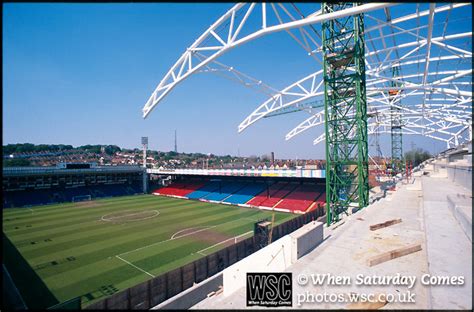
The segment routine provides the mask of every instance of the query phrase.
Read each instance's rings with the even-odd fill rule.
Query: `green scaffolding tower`
[[[339,220],[339,215],[346,212],[351,208],[360,209],[368,205],[369,186],[368,181],[368,156],[367,109],[365,71],[364,19],[362,14],[358,14],[341,18],[326,21],[322,24],[323,36],[324,79],[325,91],[326,170],[326,195],[327,221],[328,225]],[[360,4],[339,2],[340,3],[322,3],[323,14],[329,13],[350,8]]]
[[[402,91],[399,88],[403,85],[397,81],[390,81],[390,86],[394,88],[389,90],[390,111],[391,127],[391,166],[394,173],[395,174],[402,172],[404,164],[403,163],[402,130],[402,115],[401,102],[398,94]],[[397,66],[392,67],[392,78],[398,79],[400,70],[399,65],[395,65]]]

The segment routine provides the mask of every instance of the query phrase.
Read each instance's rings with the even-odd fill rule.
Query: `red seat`
[[[261,206],[268,207],[272,207],[293,190],[295,189],[296,185],[294,184],[288,183],[270,197],[264,200],[260,205]]]
[[[321,187],[314,185],[303,185],[299,186],[284,198],[275,208],[287,209],[294,212],[304,212],[317,200],[322,196]]]
[[[165,187],[160,188],[154,191],[153,194],[170,195],[183,197],[192,192],[204,186],[204,183],[192,182],[183,182],[179,183],[173,183]]]
[[[274,184],[268,188],[268,192],[265,190],[256,196],[251,200],[247,203],[247,204],[255,206],[262,206],[262,203],[270,197],[274,197],[276,193],[284,187],[284,186],[288,184],[286,183],[279,182]]]

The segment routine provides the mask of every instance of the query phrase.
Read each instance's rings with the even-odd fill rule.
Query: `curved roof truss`
[[[390,133],[390,106],[398,106],[402,108],[404,124],[403,134],[423,136],[446,142],[448,146],[456,145],[462,140],[472,140],[472,31],[447,33],[449,22],[456,23],[460,21],[450,13],[471,3],[429,4],[429,9],[421,10],[418,3],[414,13],[395,15],[391,8],[395,3],[371,3],[328,14],[322,14],[320,9],[304,16],[294,4],[270,3],[240,3],[235,5],[205,31],[183,54],[164,77],[143,107],[144,119],[170,91],[191,75],[201,72],[216,73],[264,93],[269,97],[240,123],[237,131],[241,132],[259,120],[289,107],[297,106],[311,99],[321,99],[324,93],[321,69],[289,85],[285,88],[278,90],[229,66],[217,62],[218,57],[242,44],[273,32],[286,31],[321,68],[321,36],[313,26],[326,20],[365,12],[371,23],[366,25],[366,63],[368,112],[377,112],[369,121],[369,133]],[[324,123],[324,111],[319,111],[299,124],[285,136],[287,140],[307,130]],[[390,101],[387,94],[392,89],[403,90],[394,100]],[[390,70],[397,65],[401,70],[400,77],[392,77]],[[446,15],[443,21],[435,20],[435,15],[442,12]],[[252,17],[262,22],[257,27],[248,21]],[[314,145],[324,140],[324,132],[313,141]],[[394,88],[389,85],[393,81],[400,83],[401,87]],[[443,28],[442,33],[435,34],[435,27]],[[373,14],[383,11],[383,17]],[[405,25],[407,21],[413,21],[410,26]],[[403,36],[405,42],[399,42]]]

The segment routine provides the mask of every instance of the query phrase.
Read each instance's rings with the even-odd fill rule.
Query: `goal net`
[[[72,198],[72,202],[91,201],[89,200],[93,199],[91,197],[91,195],[80,195],[76,196],[73,196]]]

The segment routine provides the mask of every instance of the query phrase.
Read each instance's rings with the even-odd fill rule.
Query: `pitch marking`
[[[197,233],[202,231],[216,227],[217,225],[213,226],[203,227],[192,227],[181,230],[172,235],[170,239],[172,240],[175,239],[183,237]],[[189,233],[179,236],[176,237],[176,235],[184,231],[191,229],[195,229],[196,228],[202,228],[199,230],[194,231],[190,233]]]
[[[103,215],[101,218],[102,221],[107,221],[105,222],[113,221],[113,219],[121,218],[126,217],[137,215],[142,213],[150,211],[155,212],[155,214],[151,216],[140,219],[134,220],[129,220],[130,222],[135,221],[140,221],[152,218],[157,216],[160,214],[159,211],[155,210],[144,210],[136,213],[119,216],[114,217],[106,218],[107,215],[111,215],[109,214]]]
[[[203,254],[203,252],[214,247],[224,243],[231,240],[235,240],[236,241],[237,239],[250,233],[253,233],[253,231],[249,231],[247,232],[242,234],[225,240],[217,243],[213,245],[203,249],[200,250],[196,253]]]
[[[173,240],[171,237],[170,239],[168,239],[161,241],[148,245],[129,251],[119,254],[119,256],[125,255],[133,252],[137,251],[156,245],[167,242]],[[225,224],[233,222],[235,222],[235,220],[232,220],[227,222],[218,224],[218,225],[211,226],[208,228],[207,229],[225,225]],[[175,238],[173,239],[176,239],[188,236],[193,234],[197,232],[191,232],[193,233],[186,234],[182,236]],[[249,234],[250,233],[254,231],[250,231],[248,232],[240,235],[240,236],[231,238],[231,239],[235,239],[239,237],[243,235]],[[197,230],[200,231],[205,230],[203,229],[201,230]],[[222,242],[221,242],[217,244],[224,243]]]
[[[128,264],[133,267],[150,276],[154,278],[155,276],[148,272],[142,269],[126,260],[117,255],[116,256],[117,258]]]

